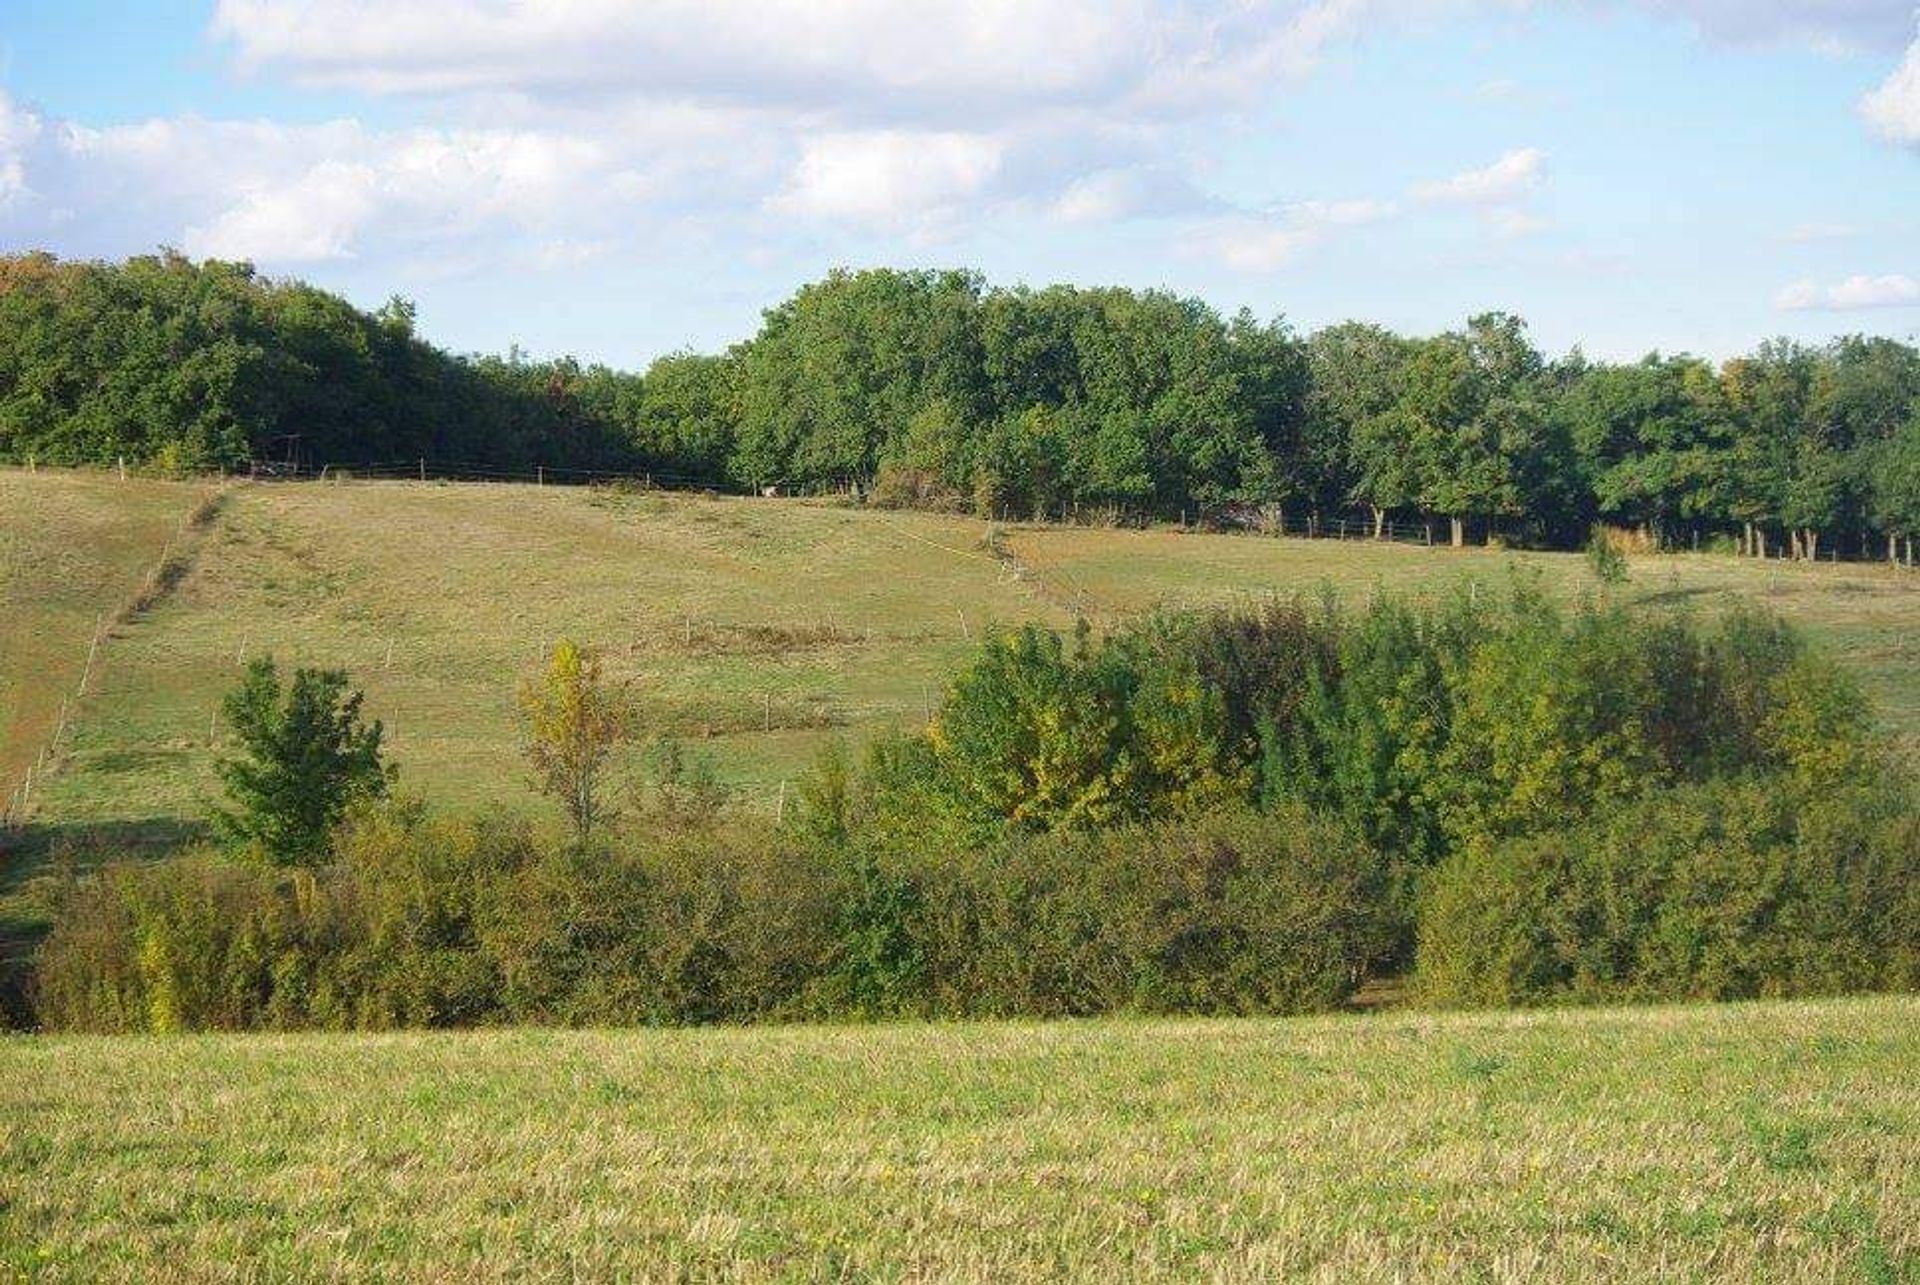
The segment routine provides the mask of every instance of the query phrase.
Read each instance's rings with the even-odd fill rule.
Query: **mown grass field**
[[[630,689],[649,729],[680,736],[762,807],[832,737],[855,739],[919,720],[968,646],[995,622],[1114,623],[1154,607],[1332,588],[1355,599],[1381,586],[1434,593],[1468,575],[1490,585],[1523,566],[1569,594],[1591,587],[1580,557],[1150,531],[1012,527],[990,542],[986,524],[963,518],[878,513],[804,502],[613,494],[564,487],[366,484],[236,487],[207,527],[189,534],[187,574],[156,606],[111,629],[87,695],[40,791],[34,817],[54,827],[175,822],[203,817],[218,791],[211,769],[223,741],[215,713],[245,658],[268,651],[284,662],[346,667],[385,727],[406,788],[457,806],[528,798],[512,710],[516,683],[560,634],[598,646]],[[0,474],[0,542],[9,553],[0,700],[44,712],[72,685],[96,615],[118,608],[203,492],[194,486],[45,472]],[[1760,600],[1800,623],[1857,670],[1895,732],[1920,745],[1920,578],[1873,566],[1795,565],[1687,555],[1635,561],[1627,597],[1706,614],[1739,600]],[[12,719],[6,762],[35,752],[33,714]]]
[[[16,1038],[0,1042],[0,1265],[39,1279],[771,1279],[1912,1280],[1920,1259],[1920,1000],[1886,999],[1499,1015],[740,1030],[122,1038]]]

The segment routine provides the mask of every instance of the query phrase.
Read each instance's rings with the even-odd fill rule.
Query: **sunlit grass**
[[[330,1277],[447,1279],[1204,1279],[1911,1280],[1920,1242],[1920,1001],[1869,1000],[1513,1015],[729,1030],[9,1040],[0,1047],[0,1261],[56,1279]]]
[[[203,535],[192,570],[165,600],[109,637],[92,692],[41,797],[40,819],[55,825],[204,817],[216,791],[212,768],[223,734],[214,713],[245,657],[270,651],[284,662],[346,667],[385,726],[406,787],[455,806],[528,799],[511,699],[519,678],[561,634],[600,647],[631,691],[648,729],[679,736],[763,808],[830,738],[860,739],[921,720],[947,675],[987,626],[1038,617],[1062,626],[1080,614],[1108,626],[1161,605],[1211,602],[1330,587],[1354,600],[1380,588],[1434,593],[1468,575],[1492,586],[1518,565],[1570,595],[1593,587],[1580,557],[1152,531],[1017,527],[990,541],[988,525],[966,518],[881,513],[799,502],[598,493],[564,487],[365,484],[242,487]],[[1689,555],[1635,560],[1626,598],[1704,614],[1755,599],[1800,622],[1859,672],[1894,731],[1920,739],[1920,577],[1869,566],[1798,566]],[[127,544],[141,552],[189,494],[169,484],[0,473],[33,506],[0,512],[0,533],[35,566],[69,541],[68,521],[96,530],[89,487],[129,498]],[[12,633],[35,637],[39,613],[72,653],[73,621],[125,594],[116,580],[75,578],[59,598],[42,570],[13,595]],[[22,652],[0,673],[0,693],[39,681]]]

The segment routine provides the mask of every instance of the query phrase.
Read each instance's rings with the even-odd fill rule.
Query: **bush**
[[[1566,1001],[1724,999],[1910,988],[1920,981],[1920,813],[1899,789],[1809,792],[1787,777],[1765,776],[1659,792],[1584,825],[1462,852],[1434,872],[1422,910],[1415,989],[1425,1000],[1452,1005],[1504,1005]]]
[[[333,935],[329,909],[309,873],[288,875],[199,853],[158,864],[116,864],[89,881],[70,885],[58,898],[54,928],[39,950],[29,990],[38,1021],[60,1029],[108,1032],[228,1029],[309,1025],[316,963],[327,956]]]
[[[1239,812],[1093,834],[1004,834],[999,842],[888,853],[865,840],[820,845],[801,832],[742,822],[627,838],[599,848],[536,844],[525,825],[507,818],[442,821],[399,805],[352,820],[327,867],[287,872],[200,854],[148,865],[120,864],[69,888],[38,958],[34,998],[40,1022],[53,1028],[103,1031],[538,1024],[674,1024],[816,1017],[1154,1012],[1297,1012],[1341,1003],[1379,954],[1386,932],[1377,859],[1342,827],[1292,813],[1274,818]]]
[[[1345,1001],[1384,948],[1390,932],[1378,858],[1343,827],[1295,811],[1271,817],[1237,810],[1187,820],[1080,835],[1013,835],[1001,846],[919,859],[911,933],[923,956],[929,1012],[954,1016],[1012,1015],[1059,1016],[1125,1012],[1192,1013],[1288,1013],[1325,1010]]]

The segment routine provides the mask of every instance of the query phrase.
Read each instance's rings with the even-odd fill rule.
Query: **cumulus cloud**
[[[807,140],[788,187],[772,200],[774,209],[809,217],[885,223],[943,214],[981,195],[998,176],[1004,159],[1004,143],[994,137],[971,133],[888,130],[827,134]]]
[[[42,124],[39,117],[14,103],[4,92],[0,90],[0,208],[27,194],[26,157],[42,133]]]
[[[1400,213],[1396,201],[1348,201],[1236,210],[1197,186],[1218,143],[1346,42],[1394,25],[1525,7],[1530,0],[917,0],[225,0],[217,0],[209,34],[244,76],[339,92],[412,97],[407,113],[445,126],[380,129],[349,120],[306,125],[174,118],[96,128],[38,117],[0,96],[0,234],[18,243],[61,227],[63,249],[110,254],[174,238],[194,252],[257,258],[270,266],[391,255],[479,265],[494,257],[558,268],[591,261],[670,226],[740,241],[849,229],[920,234],[1005,215],[1087,226],[1135,218],[1181,219],[1170,235],[1242,270],[1272,271],[1346,229]],[[1711,34],[1882,42],[1889,8],[1878,0],[1683,0],[1677,8]],[[1467,208],[1496,236],[1523,236],[1545,226],[1531,204],[1546,180],[1545,153],[1529,148],[1399,194],[1408,207]],[[1586,0],[1610,8],[1652,0]]]
[[[1059,222],[1074,224],[1111,222],[1128,218],[1161,217],[1202,212],[1218,207],[1220,202],[1207,196],[1182,176],[1157,166],[1100,169],[1071,182],[1050,205],[1048,213]]]
[[[895,116],[953,113],[1013,115],[1048,104],[1109,105],[1129,100],[1176,104],[1246,94],[1274,75],[1301,71],[1360,16],[1362,0],[1192,4],[1177,0],[884,0],[660,0],[643,5],[604,0],[305,0],[220,0],[211,28],[245,69],[282,74],[302,84],[383,93],[517,92],[591,94],[642,92],[656,99],[683,97],[866,108]]]
[[[1861,113],[1873,131],[1891,142],[1920,148],[1920,38],[1916,38],[1908,47],[1901,63],[1883,83],[1863,97],[1859,105]]]
[[[1212,259],[1233,270],[1253,274],[1270,274],[1291,265],[1305,252],[1340,231],[1386,220],[1400,212],[1393,202],[1370,199],[1332,201],[1308,201],[1284,205],[1263,214],[1237,214],[1211,219],[1196,229],[1185,241],[1186,252]]]
[[[1527,195],[1539,187],[1546,176],[1546,155],[1539,148],[1511,150],[1486,167],[1464,171],[1445,179],[1421,183],[1414,188],[1414,195],[1422,201],[1446,204],[1491,205],[1514,201]]]
[[[298,262],[350,257],[355,236],[376,205],[377,172],[367,165],[327,160],[287,185],[253,190],[205,224],[187,228],[184,247],[191,253],[219,258]]]
[[[1881,276],[1855,275],[1831,286],[1823,287],[1811,280],[1803,280],[1790,284],[1776,294],[1775,303],[1778,308],[1791,311],[1820,310],[1853,310],[1920,305],[1920,282],[1909,276],[1895,273]]]
[[[414,128],[381,132],[347,120],[303,125],[176,118],[97,128],[41,118],[0,93],[0,210],[0,233],[19,243],[58,225],[68,249],[84,253],[123,253],[169,239],[196,254],[289,265],[356,257],[369,245],[458,249],[461,243],[504,234],[533,240],[589,239],[624,216],[606,197],[626,185],[644,187],[650,159],[644,140],[618,149],[599,139],[539,130]]]
[[[641,152],[625,140],[626,124],[668,117],[745,120],[747,127],[721,139],[657,132],[641,163],[607,189],[617,199],[653,207],[703,191],[717,215],[921,232],[967,215],[1036,214],[1075,224],[1216,211],[1220,205],[1194,187],[1173,135],[1257,104],[1311,71],[1328,49],[1384,15],[1457,7],[1475,0],[919,0],[650,0],[218,0],[209,32],[242,73],[312,88],[432,99],[454,117],[603,142],[609,151]],[[195,226],[208,243],[263,243],[319,257],[352,254],[355,234],[395,200],[391,185],[374,175],[370,200],[354,201],[344,174],[298,173]],[[718,188],[703,161],[743,153]],[[311,210],[292,184],[312,190]]]

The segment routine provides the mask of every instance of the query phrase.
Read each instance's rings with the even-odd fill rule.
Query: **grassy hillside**
[[[63,699],[76,690],[94,633],[128,603],[157,565],[207,487],[192,484],[139,481],[124,483],[105,475],[0,470],[0,808],[22,787],[26,771],[45,750],[54,731]]]
[[[1920,1090],[1907,1072],[1920,1058],[1920,1003],[1912,998],[1517,1015],[593,1033],[525,1031],[449,1035],[12,1039],[0,1045],[0,1264],[60,1281],[176,1277],[682,1278],[1201,1279],[1550,1279],[1905,1280],[1920,1266]]]
[[[156,605],[111,630],[89,691],[38,802],[37,818],[49,823],[136,823],[203,816],[216,788],[211,769],[222,736],[214,712],[245,657],[269,650],[283,661],[344,666],[366,690],[410,789],[459,805],[525,796],[512,711],[515,682],[561,633],[601,646],[652,727],[688,740],[761,805],[829,739],[917,721],[971,641],[994,621],[1090,619],[1104,625],[1164,603],[1192,603],[1331,585],[1355,597],[1382,585],[1429,591],[1467,574],[1492,583],[1515,564],[1535,568],[1569,594],[1591,583],[1579,557],[1156,532],[1016,527],[989,541],[987,525],[969,519],[876,513],[801,502],[617,494],[560,488],[365,484],[239,487],[192,540],[185,576]],[[42,716],[73,676],[45,657],[76,671],[95,615],[119,607],[195,498],[194,487],[69,475],[0,473],[0,537],[9,551],[8,646],[0,692],[30,694]],[[1720,557],[1682,556],[1636,561],[1628,597],[1704,612],[1756,598],[1800,622],[1858,670],[1896,731],[1920,740],[1920,579],[1875,567],[1760,565]]]

